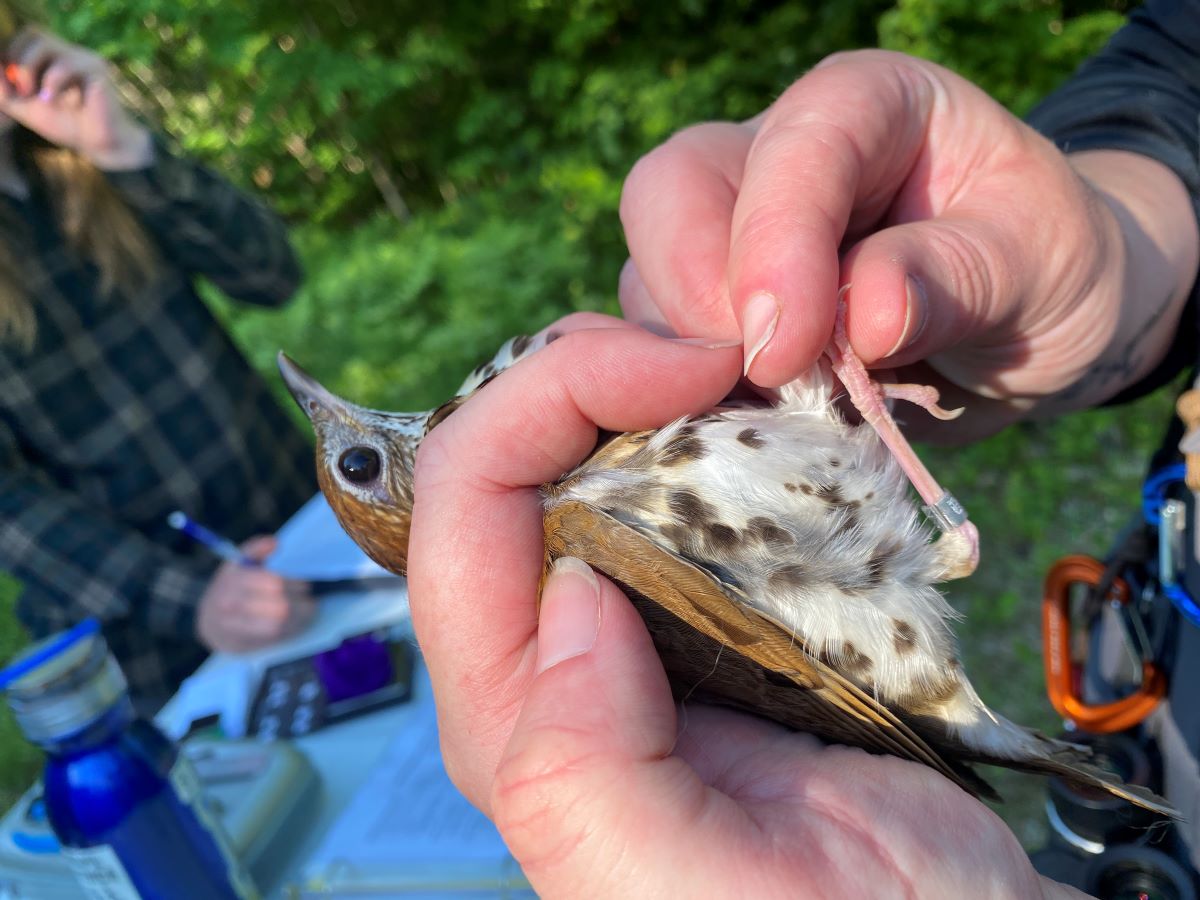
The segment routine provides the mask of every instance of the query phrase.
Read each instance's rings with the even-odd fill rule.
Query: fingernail
[[[594,645],[600,624],[599,583],[595,574],[587,564],[575,557],[563,557],[556,560],[544,586],[539,617],[537,672],[542,672],[564,661],[588,652]]]
[[[742,321],[743,341],[745,348],[744,374],[748,375],[752,365],[756,358],[769,342],[775,332],[779,319],[781,310],[778,300],[771,294],[763,292],[752,296],[745,309]]]
[[[690,337],[688,338],[669,338],[672,342],[689,345],[703,347],[707,349],[725,349],[742,346],[743,341],[740,339],[730,339],[726,340],[703,337]]]
[[[906,295],[906,313],[901,335],[894,346],[885,354],[885,358],[893,355],[914,343],[922,334],[928,322],[928,302],[926,290],[922,281],[912,274],[908,274],[905,279]]]

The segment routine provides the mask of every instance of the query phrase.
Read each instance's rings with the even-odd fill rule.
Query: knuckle
[[[705,156],[716,132],[741,127],[728,123],[702,123],[686,127],[672,135],[669,139],[641,157],[634,165],[625,179],[620,200],[619,212],[622,223],[628,228],[629,223],[644,205],[653,203],[658,197],[672,193],[682,177],[697,165],[705,165]]]
[[[639,211],[658,191],[661,178],[674,166],[676,151],[669,141],[652,150],[637,160],[626,177],[622,187],[618,210],[620,220],[625,228],[629,229]]]
[[[559,725],[541,731],[527,749],[506,757],[497,770],[491,795],[493,820],[523,866],[535,870],[551,867],[572,856],[584,841],[587,834],[587,816],[578,816],[575,811],[583,806],[577,790],[578,772],[587,768],[589,754],[585,752],[558,753],[553,749],[567,743],[578,748],[582,735],[569,735]]]
[[[777,251],[798,245],[837,247],[844,227],[822,205],[814,204],[805,206],[778,201],[772,201],[749,211],[734,235],[735,254],[743,258],[752,257],[771,259]]]
[[[252,569],[247,573],[251,579],[250,583],[254,589],[269,598],[280,600],[285,597],[285,583],[281,576],[264,569]]]
[[[845,64],[855,64],[880,61],[892,62],[908,58],[902,54],[876,48],[861,48],[857,49],[841,50],[828,54],[817,63],[814,69],[819,69],[829,66]]]
[[[619,211],[622,223],[628,227],[629,223],[644,206],[653,204],[659,197],[671,194],[681,177],[696,164],[699,152],[706,146],[706,133],[716,126],[710,123],[703,123],[685,128],[674,134],[667,140],[638,159],[625,179],[620,200]]]
[[[948,282],[946,287],[950,295],[961,299],[967,308],[984,315],[1002,292],[1007,293],[1012,278],[1002,253],[989,252],[981,238],[960,230],[952,231],[937,228],[932,235],[931,246],[945,268]]]

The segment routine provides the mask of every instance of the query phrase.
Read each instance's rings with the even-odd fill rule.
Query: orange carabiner
[[[1089,556],[1076,555],[1062,558],[1051,567],[1046,579],[1042,606],[1044,662],[1048,697],[1057,713],[1083,730],[1094,733],[1108,733],[1122,731],[1137,725],[1147,717],[1166,693],[1167,679],[1162,670],[1149,660],[1142,660],[1142,681],[1137,691],[1117,701],[1098,705],[1088,705],[1080,696],[1081,668],[1071,654],[1070,588],[1077,583],[1095,588],[1102,580],[1105,569],[1103,563]],[[1108,598],[1126,605],[1132,600],[1127,582],[1115,578]]]

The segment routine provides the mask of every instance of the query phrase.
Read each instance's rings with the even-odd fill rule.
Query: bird
[[[580,558],[624,589],[648,627],[677,699],[732,707],[832,741],[924,763],[980,799],[999,799],[974,766],[981,762],[1064,779],[1077,787],[1100,789],[1163,817],[1178,816],[1171,805],[1142,785],[1130,785],[1090,760],[1088,748],[1022,727],[992,710],[974,690],[959,658],[952,622],[958,617],[935,585],[971,574],[979,559],[979,533],[960,504],[931,477],[891,417],[889,400],[913,401],[939,418],[953,418],[929,386],[877,384],[851,349],[845,330],[845,305],[840,295],[834,331],[820,362],[768,401],[728,400],[707,413],[679,419],[658,429],[603,436],[591,456],[541,489],[545,546],[544,574],[564,555]],[[362,407],[333,394],[281,352],[277,361],[286,386],[314,428],[317,481],[343,528],[373,560],[396,574],[406,575],[416,453],[421,440],[492,379],[563,335],[552,326],[534,335],[513,337],[468,376],[454,397],[433,411],[401,414]],[[835,401],[838,382],[862,418],[854,422]]]

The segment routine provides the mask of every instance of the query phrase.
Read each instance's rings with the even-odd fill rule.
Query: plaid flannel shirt
[[[33,171],[30,197],[22,202],[0,194],[0,237],[15,249],[37,316],[37,340],[31,352],[0,345],[0,565],[23,583],[17,615],[35,637],[51,633],[89,616],[97,617],[142,709],[157,708],[206,654],[195,638],[195,611],[218,562],[165,524],[170,510],[182,511],[237,540],[273,531],[316,490],[310,446],[196,294],[191,278],[201,274],[235,299],[270,307],[287,301],[299,281],[299,270],[282,225],[266,208],[198,165],[173,156],[159,143],[154,164],[144,170],[109,174],[109,181],[157,242],[164,262],[159,276],[140,296],[99,295],[94,267],[66,246]]]

